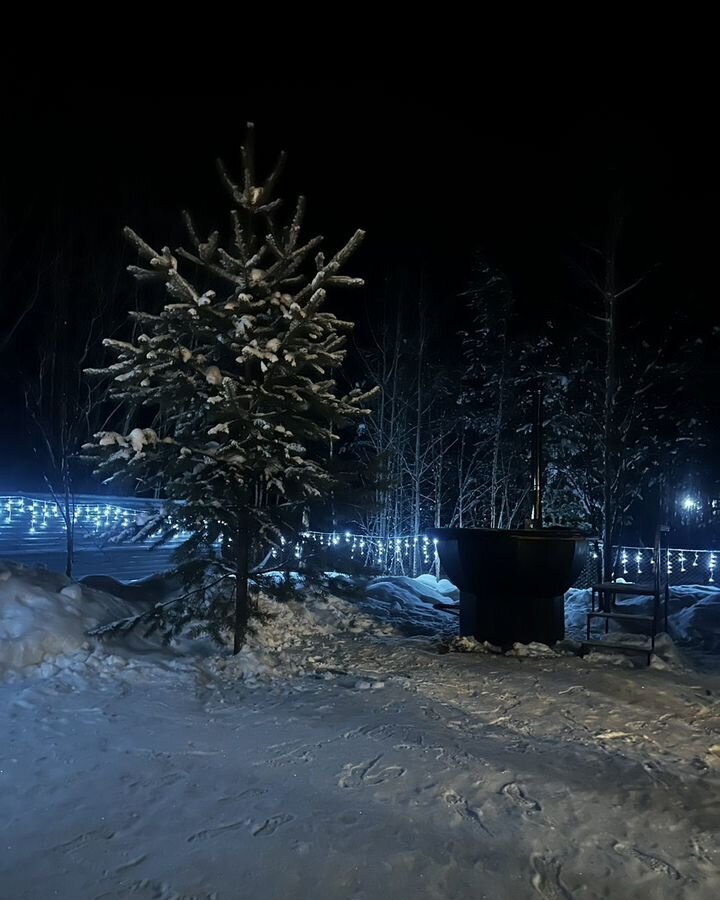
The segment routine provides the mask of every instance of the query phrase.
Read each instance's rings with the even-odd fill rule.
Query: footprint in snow
[[[526,813],[542,811],[540,803],[533,798],[527,796],[521,786],[515,782],[510,782],[502,787],[500,792],[521,808]]]
[[[573,895],[561,881],[561,865],[554,857],[537,854],[531,858],[532,865],[535,870],[531,882],[536,891],[546,900],[572,900]]]
[[[344,766],[338,782],[339,786],[345,788],[357,788],[367,785],[375,786],[404,775],[406,771],[402,766],[391,765],[380,768],[376,767],[382,757],[382,753],[373,759],[356,764],[349,763]]]
[[[209,829],[205,829],[190,835],[187,839],[188,842],[203,841],[217,836],[225,832],[236,830],[248,824],[248,820],[239,820]]]
[[[274,767],[279,767],[301,763],[309,763],[314,761],[314,757],[311,751],[314,748],[310,745],[302,745],[285,752],[276,754],[272,759],[267,760],[267,764]]]
[[[261,836],[270,836],[281,826],[292,821],[295,817],[289,814],[282,814],[268,818],[261,824],[253,828],[252,833],[252,837]]]
[[[237,794],[233,795],[225,795],[217,798],[217,802],[221,803],[224,802],[234,802],[242,799],[260,797],[268,792],[267,788],[249,788]]]
[[[166,882],[155,881],[148,879],[142,879],[132,883],[125,888],[109,892],[104,892],[95,896],[92,900],[144,900],[219,900],[216,892],[197,894],[188,894],[176,891],[173,887]]]
[[[127,871],[139,865],[147,859],[147,854],[143,853],[119,865],[113,870],[113,874],[119,874]]]
[[[492,832],[487,827],[482,820],[482,814],[480,810],[469,805],[468,801],[462,796],[451,790],[444,794],[444,800],[463,820],[468,821],[479,827],[489,835],[492,836]]]
[[[668,862],[652,855],[643,852],[632,846],[620,843],[616,843],[613,848],[618,853],[622,855],[631,856],[638,860],[648,868],[657,873],[662,874],[673,880],[679,880],[681,876],[678,870]]]
[[[93,841],[104,840],[111,840],[114,836],[114,831],[106,830],[92,830],[81,834],[51,849],[58,850],[65,854],[70,854],[81,850]]]

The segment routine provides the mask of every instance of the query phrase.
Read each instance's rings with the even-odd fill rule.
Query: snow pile
[[[142,653],[145,665],[158,661],[171,666],[183,655],[206,655],[210,647],[178,638],[172,647],[159,647],[158,638],[145,639],[142,629],[101,640],[89,637],[87,632],[107,623],[131,617],[174,595],[180,588],[176,578],[165,576],[127,585],[101,575],[86,579],[78,584],[59,574],[6,562],[0,569],[0,678],[28,674],[32,670],[45,677],[64,670],[133,669]],[[278,582],[257,597],[257,617],[251,621],[246,643],[238,656],[228,659],[215,654],[208,666],[246,680],[268,677],[286,677],[328,667],[323,661],[339,638],[369,633],[377,637],[435,634],[457,627],[457,618],[434,608],[432,603],[452,603],[455,587],[432,577],[379,579],[368,587],[366,596],[351,579],[339,576],[326,578],[324,587],[296,575],[292,580],[290,600],[270,596],[282,592],[282,576],[278,575]],[[337,593],[352,595],[345,599]]]
[[[266,678],[282,678],[314,672],[327,672],[332,669],[332,654],[338,639],[364,634],[384,638],[390,637],[436,635],[457,630],[457,616],[435,608],[433,604],[453,605],[458,595],[457,589],[447,580],[439,581],[429,574],[415,579],[404,576],[379,577],[366,586],[364,595],[344,599],[337,594],[345,592],[358,593],[356,584],[350,577],[328,572],[324,578],[331,589],[326,589],[297,576],[292,579],[295,598],[285,601],[274,598],[264,591],[258,597],[258,618],[251,623],[246,643],[236,657],[214,659],[209,667],[231,678],[242,678],[250,683]]]
[[[568,590],[565,596],[565,626],[566,634],[574,638],[581,638],[585,636],[586,624],[586,616],[590,609],[590,597],[591,593],[590,589],[573,589]]]
[[[258,616],[251,621],[246,643],[238,656],[219,655],[207,640],[189,642],[180,636],[171,647],[159,647],[159,638],[144,638],[142,628],[125,635],[97,640],[87,634],[100,625],[136,615],[180,591],[178,578],[164,576],[128,585],[98,576],[77,584],[59,574],[14,563],[0,563],[0,680],[34,672],[44,677],[69,670],[77,673],[131,671],[151,666],[196,668],[200,656],[211,656],[207,666],[225,676],[253,682],[263,679],[332,672],[334,654],[343,642],[362,634],[382,639],[442,637],[449,651],[503,654],[502,649],[469,637],[458,637],[457,591],[453,585],[427,574],[416,579],[405,576],[378,577],[367,584],[339,574],[326,575],[321,585],[298,575],[285,587],[281,574],[257,596]],[[658,668],[684,668],[684,662],[671,640],[714,648],[720,647],[720,589],[686,588],[673,590],[669,636],[658,640],[653,665]],[[580,653],[580,646],[569,639],[553,648],[538,643],[516,644],[503,655],[520,658],[557,658]],[[570,636],[583,635],[589,591],[570,591],[566,600],[567,629]],[[621,656],[594,651],[586,660],[608,659],[618,666],[629,662]],[[638,641],[639,635],[622,634],[613,622],[612,641]],[[639,613],[648,597],[626,605]]]
[[[512,656],[520,658],[556,658],[562,655],[544,643],[532,641],[527,644],[518,643],[514,643],[512,649],[506,652],[505,656]]]
[[[688,662],[678,648],[670,635],[663,633],[656,636],[655,643],[655,650],[651,658],[650,663],[651,667],[662,670],[675,670],[686,669],[689,667]]]
[[[89,654],[98,643],[87,638],[87,631],[106,621],[133,614],[138,609],[115,597],[83,586],[59,574],[10,562],[1,562],[0,567],[0,678],[35,667],[45,667],[39,674],[47,674],[56,659],[67,659],[79,651]]]
[[[250,682],[269,677],[283,678],[317,671],[338,637],[365,634],[387,636],[397,634],[393,626],[363,612],[361,605],[341,598],[312,585],[303,586],[299,599],[278,600],[261,591],[257,598],[257,618],[251,621],[246,642],[239,654],[230,658],[217,658],[209,662],[210,669],[232,678],[241,678]]]
[[[449,651],[463,653],[485,653],[518,658],[556,658],[569,655],[576,655],[576,651],[565,645],[573,642],[561,642],[554,649],[543,643],[533,641],[526,644],[515,642],[510,650],[504,651],[500,647],[485,641],[481,642],[470,636],[458,636],[448,642],[447,647]]]
[[[366,596],[362,604],[369,613],[379,619],[389,621],[403,635],[426,636],[449,633],[457,630],[457,616],[439,609],[435,605],[455,607],[459,598],[459,591],[447,580],[437,580],[431,575],[423,575],[416,578],[405,576],[382,576],[375,579],[366,587]]]
[[[186,647],[173,648],[160,646],[157,639],[145,638],[141,630],[120,637],[100,639],[88,636],[87,632],[103,624],[137,614],[152,606],[154,594],[143,597],[142,582],[121,586],[134,601],[123,599],[45,569],[5,561],[0,563],[0,682],[29,677],[49,678],[61,673],[73,684],[80,687],[91,677],[116,680],[120,675],[125,680],[163,680],[174,672],[192,670],[194,663],[183,659]]]
[[[450,652],[467,653],[482,653],[501,654],[503,650],[499,647],[486,641],[481,642],[471,636],[458,636],[453,638],[448,642],[447,647]]]
[[[671,593],[671,610],[681,604],[680,609],[672,613],[669,619],[669,631],[680,642],[699,646],[706,650],[720,650],[720,588],[713,586],[700,587],[684,586],[673,589]]]
[[[460,598],[460,591],[454,584],[447,579],[438,579],[434,576],[430,574],[423,574],[412,580],[416,586],[423,586],[429,588],[432,596],[439,593],[446,602],[451,601],[458,602]],[[415,588],[419,591],[419,587]]]

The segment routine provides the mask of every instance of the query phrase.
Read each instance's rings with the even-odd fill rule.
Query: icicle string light
[[[309,550],[313,546],[318,550],[333,551],[350,556],[351,560],[371,568],[398,574],[409,574],[415,570],[418,563],[423,572],[439,572],[439,560],[437,552],[437,540],[424,535],[406,535],[379,537],[363,533],[304,531],[299,535],[299,542]]]
[[[48,542],[63,535],[65,531],[64,513],[54,499],[20,495],[2,495],[0,499],[0,535],[16,535],[22,540],[25,535],[35,539],[45,535]],[[84,498],[70,503],[69,509],[76,532],[99,540],[105,536],[117,534],[135,524],[142,525],[149,512],[153,511],[151,502],[140,500],[135,501],[135,505],[118,503],[116,499]],[[168,545],[176,545],[187,539],[188,534],[179,530],[167,541]],[[160,536],[159,530],[147,536],[152,539]]]
[[[347,531],[325,532],[306,530],[289,542],[294,558],[300,560],[312,552],[320,550],[351,559],[357,565],[385,573],[406,574],[429,572],[439,575],[438,541],[422,534],[414,535],[381,536]],[[0,549],[6,544],[3,555],[12,556],[12,546],[17,547],[18,541],[28,540],[61,550],[65,526],[62,514],[53,498],[16,494],[0,496]],[[72,509],[74,524],[84,537],[97,539],[98,544],[104,536],[118,532],[135,524],[142,525],[149,512],[159,509],[159,503],[135,498],[107,498],[82,496],[78,497]],[[718,551],[706,549],[671,549],[667,551],[666,568],[668,576],[685,583],[717,583]],[[653,549],[624,546],[617,549],[622,576],[639,577],[653,572],[655,564]],[[180,531],[167,542],[171,547],[182,542],[187,536]],[[276,548],[272,553],[273,558],[280,558],[280,552]],[[590,556],[597,558],[597,550],[593,548]],[[283,537],[281,547],[289,543]],[[157,531],[149,540],[160,535]]]

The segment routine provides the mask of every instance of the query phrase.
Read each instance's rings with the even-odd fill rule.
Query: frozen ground
[[[113,600],[97,590],[83,607],[62,577],[5,567],[0,586],[1,624],[44,651],[41,662],[8,665],[0,693],[0,899],[5,900],[234,900],[238,898],[518,898],[716,898],[720,891],[720,677],[675,664],[669,669],[629,669],[572,657],[443,652],[449,644],[425,633],[434,620],[436,633],[450,634],[455,620],[426,602],[449,597],[449,589],[395,582],[357,602],[307,589],[303,601],[277,608],[264,599],[266,619],[241,658],[190,657],[182,646],[170,654],[140,643],[128,649],[94,647],[77,628],[58,650],[47,646],[40,617],[27,614],[37,594],[58,629],[65,620],[118,612],[136,600]]]

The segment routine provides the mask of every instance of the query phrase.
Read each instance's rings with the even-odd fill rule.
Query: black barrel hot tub
[[[585,564],[588,551],[588,537],[575,530],[558,528],[536,528],[524,530],[440,528],[429,530],[430,536],[437,539],[440,561],[447,575],[460,591],[460,633],[506,648],[516,642],[527,643],[533,641],[552,644],[564,637],[564,593],[575,583]]]

